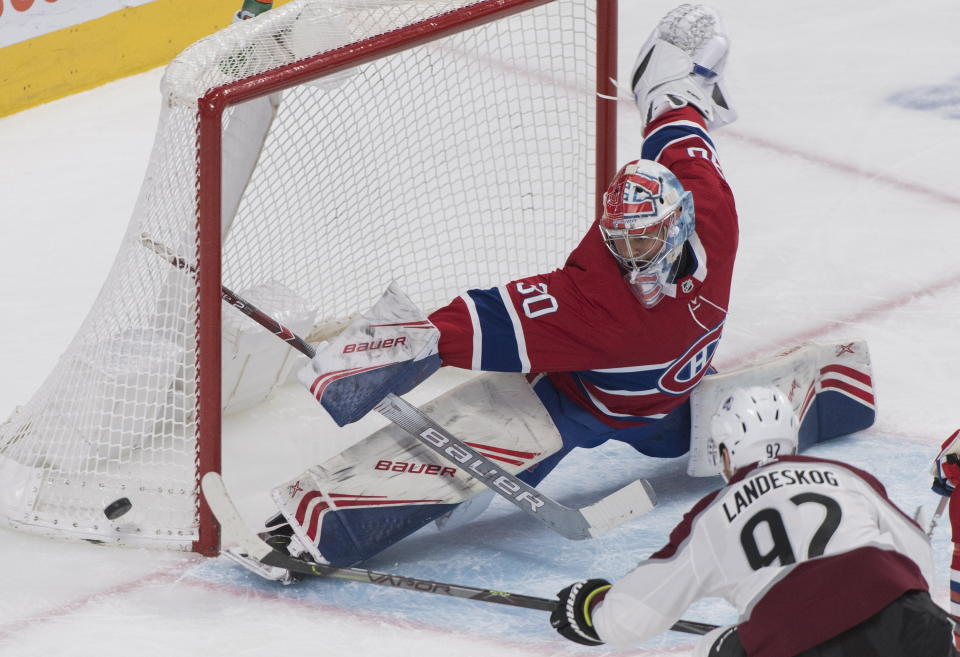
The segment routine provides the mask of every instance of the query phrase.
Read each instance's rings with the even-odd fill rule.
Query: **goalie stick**
[[[283,568],[302,575],[341,579],[401,589],[412,590],[459,598],[510,606],[552,612],[557,606],[558,600],[410,577],[357,568],[346,568],[308,562],[274,549],[263,541],[245,524],[228,493],[220,475],[210,471],[202,479],[202,491],[210,507],[221,526],[222,543],[237,547],[243,553],[266,565]],[[681,619],[670,628],[675,631],[702,635],[718,627],[714,625]]]
[[[566,538],[576,540],[591,538],[622,524],[631,518],[649,512],[657,504],[654,490],[647,480],[637,480],[590,505],[580,508],[567,507],[541,493],[458,439],[420,410],[399,396],[390,392],[375,409],[437,454],[525,512]],[[312,359],[316,351],[313,346],[225,286],[221,286],[221,293],[224,300],[302,353]],[[142,244],[178,267],[196,274],[196,268],[162,244],[142,233]]]

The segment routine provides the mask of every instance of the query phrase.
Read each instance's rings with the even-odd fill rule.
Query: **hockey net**
[[[167,67],[162,85],[163,108],[147,173],[130,224],[111,272],[82,327],[39,391],[0,427],[0,519],[19,529],[106,543],[216,552],[216,529],[197,490],[200,475],[220,467],[221,414],[256,402],[290,379],[296,356],[285,344],[257,341],[263,330],[220,301],[220,281],[294,328],[307,333],[372,305],[392,279],[426,310],[440,306],[470,287],[487,287],[559,266],[596,215],[597,189],[614,172],[615,102],[598,99],[598,90],[614,95],[616,35],[612,1],[489,0],[481,2],[418,0],[298,0],[249,21],[238,23],[193,45]],[[128,514],[107,520],[102,508],[121,496],[134,503]],[[169,255],[182,258],[187,267],[172,266]]]

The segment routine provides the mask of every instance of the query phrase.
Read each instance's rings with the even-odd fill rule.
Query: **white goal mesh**
[[[219,468],[219,410],[255,402],[289,379],[289,348],[228,307],[199,292],[205,274],[252,299],[280,321],[304,331],[371,306],[392,279],[424,308],[434,309],[468,288],[492,286],[520,276],[558,268],[595,216],[597,112],[597,10],[590,1],[298,0],[197,42],[168,66],[163,83],[164,105],[148,170],[128,231],[109,277],[81,329],[40,390],[0,428],[0,517],[15,527],[72,538],[183,549],[214,550],[199,506],[197,482],[202,470]],[[226,108],[215,140],[203,140],[199,117],[218,102]],[[101,510],[120,496],[134,503],[126,515],[109,521]],[[222,355],[223,369],[206,377],[211,349]],[[202,389],[221,395],[217,409],[200,403]],[[232,106],[231,97],[251,98]]]

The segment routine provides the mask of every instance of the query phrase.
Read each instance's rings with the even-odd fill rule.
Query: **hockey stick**
[[[375,409],[445,460],[450,462],[525,512],[568,539],[579,540],[596,536],[652,509],[656,503],[655,492],[646,480],[637,480],[584,508],[567,507],[544,495],[458,439],[420,410],[399,396],[390,392]],[[243,313],[311,359],[315,354],[315,348],[290,330],[225,286],[221,286],[222,298]],[[195,268],[166,247],[145,235],[141,235],[141,243],[176,266],[195,273]]]
[[[496,493],[566,538],[578,540],[596,536],[625,522],[632,517],[651,511],[656,502],[652,486],[646,480],[637,480],[590,505],[579,509],[567,507],[546,496],[513,475],[458,439],[420,410],[402,398],[391,393],[375,409],[444,459],[453,463]]]
[[[225,286],[221,284],[221,295],[222,299],[273,333],[299,351],[312,359],[315,349],[311,345],[252,304],[240,297]],[[154,240],[145,234],[141,234],[140,239],[142,244],[164,258],[174,266],[196,274],[196,267],[177,255],[168,247]]]
[[[274,549],[263,541],[244,523],[226,489],[221,476],[217,473],[209,472],[202,479],[203,494],[221,526],[221,537],[224,544],[235,546],[242,553],[266,565],[282,568],[303,575],[342,579],[358,582],[437,594],[446,596],[551,612],[557,607],[558,600],[409,577],[357,568],[331,566],[304,561]],[[715,629],[716,625],[684,620],[680,620],[670,628],[675,631],[701,635]]]
[[[926,533],[928,538],[931,538],[936,527],[949,501],[949,497],[941,496],[936,509],[930,521],[928,529]]]

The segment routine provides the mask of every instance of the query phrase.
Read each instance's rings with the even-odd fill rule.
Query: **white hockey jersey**
[[[701,499],[673,531],[666,546],[616,583],[591,614],[600,638],[613,646],[630,647],[668,629],[695,600],[711,597],[724,598],[738,609],[740,639],[749,657],[779,657],[798,654],[864,621],[908,590],[927,590],[932,578],[932,551],[925,533],[889,500],[883,486],[872,475],[843,463],[793,455],[740,470],[727,486]]]

